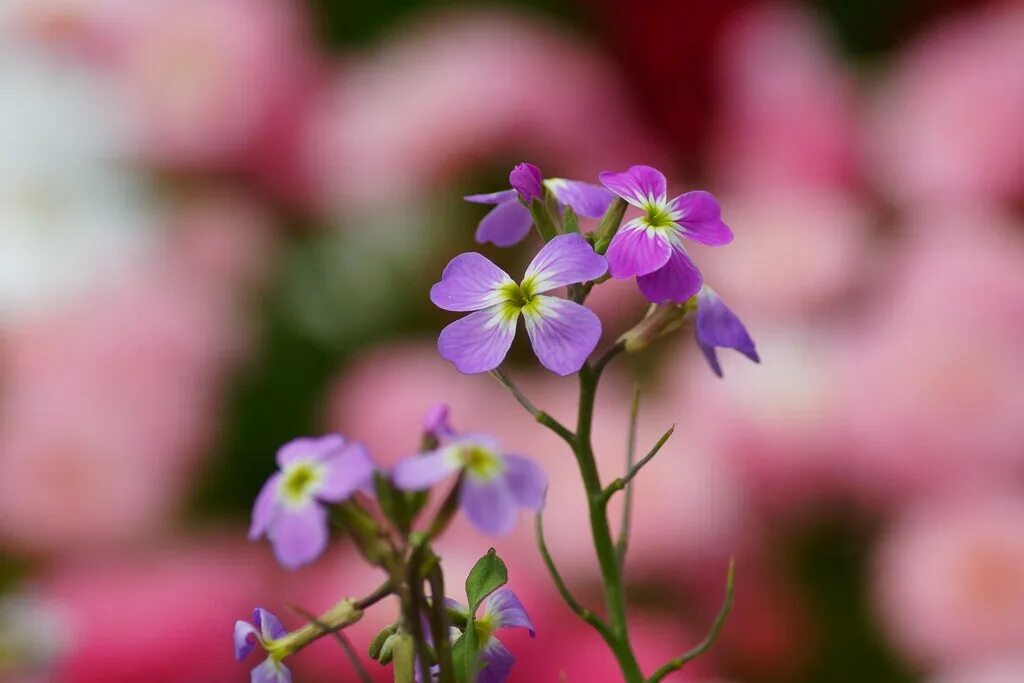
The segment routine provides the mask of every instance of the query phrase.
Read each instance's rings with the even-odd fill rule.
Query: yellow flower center
[[[312,495],[313,491],[320,482],[322,474],[316,465],[306,462],[300,462],[288,466],[284,471],[284,477],[280,486],[280,491],[285,500],[291,503],[299,503],[304,502]]]
[[[496,477],[504,471],[504,461],[500,454],[492,450],[476,444],[467,444],[460,449],[459,457],[467,474],[478,480],[487,481]]]
[[[643,205],[646,213],[644,220],[649,227],[658,230],[662,230],[675,227],[675,217],[669,209],[667,204],[659,202],[652,202]]]

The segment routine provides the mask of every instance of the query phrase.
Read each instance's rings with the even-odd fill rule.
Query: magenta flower
[[[252,652],[257,644],[267,650],[272,646],[273,642],[284,637],[287,632],[278,619],[271,613],[261,608],[253,610],[253,623],[240,620],[234,625],[234,647],[236,660],[241,661]],[[272,656],[268,656],[261,664],[251,671],[251,683],[291,683],[291,673],[281,662]]]
[[[487,597],[484,603],[482,615],[476,618],[474,622],[481,651],[481,661],[482,667],[477,676],[476,683],[505,683],[515,662],[515,656],[493,635],[497,630],[505,628],[526,628],[533,638],[536,631],[522,604],[512,590],[502,587]],[[468,607],[448,598],[446,602],[450,608],[457,610],[468,617]]]
[[[444,269],[441,281],[433,286],[430,293],[431,301],[443,310],[473,313],[443,328],[438,340],[439,353],[464,374],[486,372],[498,367],[504,359],[512,343],[520,314],[524,317],[526,328],[534,350],[543,366],[562,376],[577,372],[598,343],[602,326],[596,315],[579,303],[543,294],[562,286],[595,279],[606,273],[607,264],[578,233],[556,236],[543,247],[530,264],[521,283],[516,284],[509,275],[480,254],[473,252],[457,255]]]
[[[347,499],[356,491],[369,485],[374,469],[370,456],[361,444],[347,443],[340,435],[329,435],[318,438],[298,438],[285,444],[278,450],[276,458],[280,471],[269,478],[254,503],[249,539],[255,540],[266,534],[273,545],[275,555],[282,566],[293,569],[315,560],[325,548],[328,537],[328,512],[324,503],[338,503]]]
[[[695,325],[696,341],[712,369],[720,378],[723,374],[716,352],[717,347],[735,349],[756,363],[760,362],[754,343],[744,325],[736,315],[712,289],[704,285],[697,294],[697,309]]]
[[[537,512],[543,505],[547,480],[542,470],[530,460],[522,456],[502,453],[493,439],[478,435],[459,436],[439,449],[405,458],[396,465],[391,478],[397,488],[408,491],[425,490],[453,473],[464,473],[458,494],[460,507],[470,520],[483,532],[494,535],[505,535],[515,528],[520,507]]]
[[[682,242],[683,237],[705,244],[715,246],[727,244],[734,239],[731,230],[721,219],[721,210],[717,201],[710,193],[702,191],[688,192],[668,201],[666,179],[662,173],[652,167],[639,165],[621,173],[601,172],[600,179],[605,186],[634,206],[643,210],[644,215],[629,221],[620,228],[607,249],[610,276],[621,279],[637,276],[637,283],[643,294],[653,303],[684,302],[698,292],[702,283],[702,276],[687,254]]]
[[[476,241],[481,244],[490,242],[500,247],[512,246],[522,240],[528,233],[533,221],[529,210],[523,203],[543,198],[543,188],[547,187],[562,206],[571,206],[578,215],[589,217],[600,217],[607,209],[615,195],[602,187],[585,182],[555,178],[544,180],[539,169],[532,164],[520,163],[510,172],[510,183],[513,189],[486,194],[477,194],[464,197],[465,201],[496,205],[479,224],[476,234]]]

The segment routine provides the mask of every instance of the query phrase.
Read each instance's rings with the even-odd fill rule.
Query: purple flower
[[[517,521],[519,507],[535,511],[541,509],[547,484],[546,476],[532,461],[522,456],[502,453],[494,440],[484,436],[468,435],[459,437],[439,449],[403,459],[395,466],[392,476],[395,487],[404,490],[421,490],[429,488],[449,475],[458,472],[464,472],[458,495],[460,507],[477,527],[488,534],[503,535],[512,531]]]
[[[742,322],[715,292],[705,285],[697,294],[697,309],[695,325],[696,341],[714,372],[720,377],[723,373],[717,357],[716,347],[735,349],[756,363],[760,362],[754,343]]]
[[[510,174],[510,183],[513,189],[486,194],[477,194],[464,197],[469,202],[496,205],[479,224],[476,234],[476,241],[481,244],[490,242],[500,247],[506,247],[518,243],[527,235],[533,221],[529,209],[522,203],[543,198],[543,186],[550,190],[561,205],[571,206],[578,215],[589,217],[600,217],[607,209],[615,195],[602,187],[585,182],[555,178],[544,180],[539,169],[532,164],[522,163],[516,166]]]
[[[422,424],[423,433],[439,441],[453,436],[455,432],[450,425],[449,418],[449,414],[450,410],[448,404],[440,403],[430,407],[424,416]]]
[[[481,649],[481,668],[476,679],[477,683],[503,683],[508,677],[515,662],[514,655],[493,635],[497,630],[505,628],[526,628],[534,638],[535,630],[521,602],[509,588],[501,587],[485,599],[483,610],[483,614],[474,621],[479,645]],[[448,599],[448,605],[468,616],[468,607]]]
[[[276,458],[280,470],[266,482],[254,504],[249,537],[253,541],[264,535],[272,542],[277,559],[283,566],[293,569],[316,559],[325,548],[328,536],[328,513],[324,503],[340,503],[369,483],[375,469],[368,453],[361,444],[347,443],[340,435],[329,435],[318,438],[299,438],[285,444],[278,450]]]
[[[733,238],[731,230],[721,219],[721,210],[717,201],[710,193],[702,191],[688,192],[668,201],[666,179],[662,173],[650,166],[633,166],[623,173],[602,172],[599,179],[608,188],[631,204],[643,210],[644,214],[627,222],[616,234],[607,249],[610,276],[621,279],[636,276],[638,285],[644,295],[653,303],[684,302],[698,292],[702,283],[702,276],[687,254],[682,243],[684,237],[705,244],[714,246],[728,244]]]
[[[605,258],[597,254],[582,236],[574,233],[557,236],[545,245],[530,264],[521,283],[517,285],[509,275],[479,253],[463,253],[451,260],[444,270],[441,281],[432,287],[430,297],[434,304],[447,311],[473,312],[442,329],[438,342],[439,353],[464,374],[486,372],[498,367],[506,356],[515,334],[518,319],[521,313],[534,350],[543,366],[562,376],[578,371],[597,344],[601,333],[601,322],[590,310],[575,302],[542,294],[559,287],[598,278],[608,269]]]
[[[273,642],[284,637],[287,632],[275,616],[262,608],[258,608],[253,611],[253,623],[240,620],[234,625],[234,647],[236,660],[241,661],[251,653],[257,644],[267,650],[271,648]],[[291,671],[272,655],[251,671],[251,683],[291,683]]]

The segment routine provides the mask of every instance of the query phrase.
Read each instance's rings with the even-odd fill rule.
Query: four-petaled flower
[[[637,165],[622,173],[602,172],[599,177],[605,186],[644,213],[624,224],[611,241],[607,251],[610,276],[621,279],[637,276],[637,284],[644,295],[654,303],[686,301],[701,288],[702,276],[687,254],[682,243],[684,237],[708,245],[717,246],[729,243],[733,238],[731,230],[721,219],[721,211],[717,200],[707,191],[692,191],[668,200],[665,175],[650,166]]]
[[[427,489],[450,474],[463,472],[459,493],[459,506],[478,528],[488,534],[501,535],[511,532],[515,526],[520,508],[536,511],[542,508],[547,484],[546,476],[538,466],[523,456],[502,453],[493,439],[478,435],[460,436],[436,450],[405,458],[396,465],[391,476],[396,488],[409,491]]]
[[[483,606],[483,613],[474,622],[478,644],[480,648],[482,669],[477,673],[476,683],[505,683],[515,662],[515,656],[493,635],[497,630],[507,628],[526,628],[533,638],[536,631],[521,602],[510,589],[502,587],[487,597]],[[468,608],[452,599],[446,599],[448,607],[468,617]]]
[[[543,187],[547,188],[562,206],[571,206],[577,215],[596,218],[603,215],[614,198],[614,194],[600,186],[580,181],[557,178],[544,179],[538,167],[527,163],[520,163],[510,172],[510,184],[513,189],[491,193],[468,195],[463,198],[469,202],[496,205],[479,224],[476,233],[476,241],[481,244],[489,242],[500,247],[506,247],[517,243],[527,236],[533,220],[529,210],[523,203],[543,198]]]
[[[252,623],[241,620],[237,621],[234,627],[234,648],[236,660],[241,661],[249,655],[258,644],[266,650],[270,649],[274,641],[283,638],[287,632],[278,619],[271,613],[261,608],[253,610],[253,619]],[[251,683],[291,683],[291,674],[287,667],[271,655],[251,671]]]
[[[717,357],[716,347],[735,349],[756,363],[760,362],[754,343],[744,325],[736,315],[712,289],[704,285],[696,296],[697,306],[695,325],[695,334],[697,343],[712,369],[720,378],[723,373]]]
[[[329,435],[318,438],[298,438],[283,445],[277,452],[276,459],[280,470],[268,479],[254,503],[249,539],[254,541],[265,534],[272,543],[276,557],[283,566],[293,569],[315,560],[325,548],[328,537],[328,514],[324,504],[343,502],[355,492],[369,485],[375,467],[363,445],[347,442],[340,435]]]
[[[521,283],[516,284],[510,276],[481,254],[470,252],[455,257],[444,269],[441,281],[433,286],[430,293],[431,302],[443,309],[460,312],[475,311],[443,329],[438,340],[439,353],[464,374],[485,372],[498,367],[505,357],[514,337],[519,316],[523,315],[532,346],[542,365],[561,376],[578,371],[596,346],[601,334],[601,323],[595,314],[578,303],[543,294],[557,288],[598,278],[607,271],[607,263],[581,235],[573,233],[555,237],[543,247],[530,264]]]

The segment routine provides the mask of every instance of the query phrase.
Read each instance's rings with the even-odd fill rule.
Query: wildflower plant
[[[668,199],[666,176],[647,165],[599,175],[602,185],[544,177],[536,166],[523,163],[512,169],[509,191],[466,197],[470,201],[496,205],[477,229],[477,241],[506,246],[524,240],[533,225],[542,243],[520,282],[480,253],[462,253],[451,260],[430,292],[430,301],[443,310],[467,314],[439,332],[438,352],[464,374],[491,373],[536,421],[562,439],[575,459],[587,497],[590,532],[603,586],[603,611],[584,606],[569,590],[548,549],[541,524],[547,483],[542,465],[523,455],[507,453],[486,433],[460,433],[450,426],[447,406],[436,405],[424,416],[419,448],[388,472],[376,467],[365,448],[338,435],[294,439],[277,451],[278,468],[255,499],[250,539],[268,538],[281,565],[292,569],[316,560],[327,546],[331,523],[344,530],[367,563],[383,572],[378,589],[360,598],[347,597],[318,617],[293,607],[305,623],[292,632],[264,608],[235,626],[235,653],[240,661],[259,645],[268,655],[252,672],[253,683],[288,683],[292,678],[284,661],[320,637],[334,637],[348,652],[361,680],[370,680],[343,631],[388,597],[397,600],[400,615],[369,644],[370,657],[393,668],[395,682],[502,683],[516,660],[495,634],[505,628],[524,628],[536,634],[526,608],[510,588],[506,565],[492,548],[481,557],[465,580],[465,604],[447,595],[443,563],[433,545],[460,513],[487,535],[510,533],[524,514],[533,514],[538,551],[562,600],[608,646],[626,683],[656,683],[705,652],[714,642],[733,604],[733,568],[729,567],[724,604],[704,641],[648,674],[641,669],[631,639],[623,573],[630,535],[631,484],[672,435],[672,427],[638,460],[631,437],[622,475],[605,483],[597,470],[592,435],[598,386],[606,367],[624,354],[643,352],[653,341],[692,323],[698,347],[716,374],[723,375],[716,350],[728,347],[759,363],[754,342],[738,317],[706,283],[684,248],[684,239],[720,247],[734,238],[713,195],[699,190]],[[576,424],[570,428],[539,408],[518,387],[503,364],[521,317],[539,364],[560,376],[576,375],[579,388]],[[585,304],[591,290],[609,279],[634,277],[651,307],[631,329],[596,355],[602,322]],[[622,491],[625,511],[616,534],[609,518],[609,502]],[[582,232],[579,215],[600,218],[594,231]],[[630,413],[630,433],[635,435],[639,390]],[[623,222],[630,204],[641,214]]]

